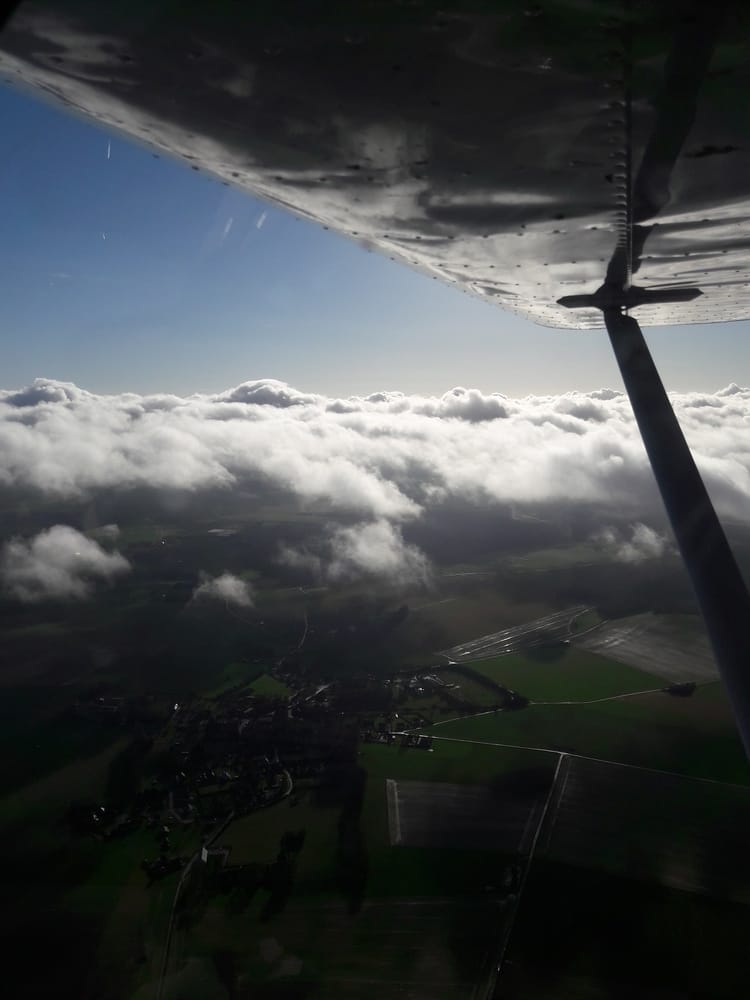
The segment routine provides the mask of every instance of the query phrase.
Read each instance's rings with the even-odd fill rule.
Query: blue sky
[[[429,278],[251,196],[4,85],[0,91],[5,150],[0,166],[0,339],[3,386],[17,387],[40,375],[70,381],[95,392],[213,392],[249,379],[273,376],[305,390],[335,395],[361,394],[386,389],[436,394],[459,384],[514,396],[621,385],[604,333],[566,332],[538,327]],[[731,382],[750,383],[750,351],[745,324],[655,329],[649,339],[668,388],[712,390]]]

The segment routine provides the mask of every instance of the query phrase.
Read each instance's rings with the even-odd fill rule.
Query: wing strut
[[[606,327],[646,450],[683,559],[690,576],[704,618],[723,682],[728,694],[742,741],[749,758],[750,749],[750,596],[662,383],[638,322],[618,308],[612,307],[603,310]]]
[[[699,288],[681,286],[642,288],[631,282],[641,263],[641,253],[652,227],[643,224],[669,202],[671,172],[695,118],[698,95],[707,72],[726,5],[720,1],[712,5],[694,3],[676,32],[666,64],[662,92],[657,103],[657,117],[634,179],[632,175],[632,36],[628,26],[623,32],[622,103],[624,110],[623,170],[620,180],[626,207],[621,213],[618,239],[602,286],[592,295],[567,296],[558,302],[568,308],[595,307],[601,311],[650,463],[684,562],[692,582],[746,754],[750,756],[750,596],[667,395],[640,328],[628,310],[647,303],[691,300],[702,294]]]
[[[683,288],[651,290],[605,283],[594,295],[569,296],[558,301],[569,308],[596,306],[601,311],[647,454],[684,562],[691,579],[746,753],[750,757],[750,596],[692,455],[682,432],[638,323],[626,310],[649,301],[688,300],[701,294],[699,289]]]

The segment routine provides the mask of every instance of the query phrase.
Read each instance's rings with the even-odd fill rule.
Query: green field
[[[215,698],[228,691],[251,683],[258,678],[261,668],[240,662],[232,662],[225,666],[215,679],[216,683],[211,689],[204,692],[203,696],[207,698]]]
[[[291,692],[287,685],[268,674],[264,673],[251,682],[250,687],[256,694],[271,698],[285,698],[289,696]]]
[[[522,555],[510,557],[507,561],[510,568],[516,571],[539,572],[562,569],[573,569],[577,566],[608,562],[612,561],[611,553],[602,547],[590,542],[583,542],[577,544],[538,549],[527,552]]]
[[[572,633],[581,633],[592,629],[603,621],[601,616],[596,610],[591,609],[576,617],[571,626]]]
[[[177,737],[179,716],[168,723],[175,702],[222,715],[238,693],[283,698],[291,692],[269,670],[282,656],[305,685],[335,675],[384,678],[408,665],[434,669],[437,649],[544,615],[557,608],[599,600],[593,585],[581,596],[578,577],[561,589],[562,566],[591,564],[590,546],[565,546],[450,567],[428,587],[366,582],[308,589],[275,562],[272,525],[324,525],[328,515],[268,510],[226,517],[239,538],[207,534],[222,518],[194,527],[143,522],[124,529],[116,544],[132,557],[133,573],[98,593],[89,604],[8,612],[13,653],[2,690],[0,791],[0,841],[7,855],[6,946],[21,966],[6,975],[29,983],[28,995],[53,995],[60,983],[78,983],[80,1000],[153,999],[178,874],[148,886],[140,862],[159,850],[153,830],[139,830],[109,842],[72,834],[63,818],[71,801],[102,799],[112,759],[130,745],[137,725],[156,737],[156,753]],[[553,704],[444,722],[459,711],[436,693],[397,695],[398,725],[416,726],[424,715],[437,723],[424,731],[436,737],[516,744],[521,750],[435,739],[431,750],[363,743],[339,786],[317,775],[299,780],[288,799],[234,821],[219,841],[231,847],[230,864],[263,870],[275,860],[284,833],[305,830],[288,897],[269,910],[270,889],[251,885],[241,912],[230,884],[184,912],[193,920],[176,933],[173,991],[184,997],[401,997],[419,994],[419,1000],[457,1000],[468,997],[503,927],[499,901],[493,891],[509,859],[497,851],[390,846],[385,779],[480,784],[517,771],[552,773],[561,750],[748,783],[747,768],[721,688],[712,684],[685,699],[656,694],[590,705]],[[658,678],[574,646],[560,646],[470,663],[471,670],[536,702],[591,701],[663,686]],[[190,600],[200,573],[225,570],[253,580],[257,608],[235,614],[221,602]],[[75,707],[110,691],[132,702],[130,721],[99,724]],[[498,693],[477,678],[443,667],[443,678],[460,686],[454,695],[480,710],[497,703]],[[170,853],[192,855],[201,835],[193,828],[172,830]],[[45,961],[25,970],[24,947],[43,939]],[[597,612],[588,612],[575,622],[579,632],[597,623]],[[386,722],[389,711],[380,702],[370,715]],[[303,546],[307,535],[301,530],[290,541]]]
[[[5,640],[12,640],[30,637],[38,637],[49,638],[60,635],[64,635],[69,631],[69,627],[65,624],[61,622],[39,622],[35,624],[17,627],[6,630],[5,635]]]
[[[331,886],[338,811],[334,808],[321,808],[304,796],[302,802],[295,795],[273,806],[258,811],[233,822],[220,841],[231,846],[231,864],[272,863],[278,854],[280,838],[286,830],[306,830],[305,845],[299,856],[295,876],[295,886],[304,894],[324,891]]]
[[[131,546],[149,544],[159,544],[162,539],[178,536],[185,533],[182,529],[167,523],[159,524],[145,522],[122,526],[114,542],[118,548],[127,548]],[[88,533],[96,539],[99,535],[98,528]]]
[[[0,845],[14,859],[6,878],[7,890],[13,893],[13,933],[19,936],[19,945],[9,944],[9,956],[26,954],[21,947],[22,937],[42,927],[51,931],[46,950],[48,960],[23,973],[29,995],[53,995],[60,982],[77,982],[77,996],[107,1000],[129,995],[139,982],[155,980],[166,934],[166,921],[178,875],[173,875],[149,887],[141,866],[142,859],[159,855],[155,832],[143,828],[108,841],[72,833],[64,818],[72,800],[100,801],[106,790],[110,763],[129,745],[129,738],[122,737],[98,754],[81,756],[0,799]],[[196,850],[200,835],[196,829],[175,827],[171,835],[171,851],[189,856]]]
[[[21,787],[77,758],[84,758],[114,743],[120,736],[116,727],[76,716],[70,709],[71,693],[62,686],[40,685],[3,688],[0,700],[0,795]]]
[[[449,744],[434,745],[432,751],[414,748],[404,749],[397,745],[367,744],[361,747],[361,760],[371,782],[388,778],[474,784],[487,782],[498,774],[533,766],[539,766],[542,762],[534,753],[526,749],[510,750],[479,745],[453,743]],[[443,729],[448,736],[447,725],[435,730],[435,735],[442,734]]]
[[[548,761],[539,755],[523,749],[517,751],[457,743],[440,743],[432,751],[375,744],[363,745],[358,761],[366,773],[361,825],[367,840],[369,878],[367,895],[433,894],[446,888],[435,875],[436,858],[419,860],[420,852],[443,856],[443,851],[425,852],[421,849],[391,848],[388,833],[385,782],[387,778],[472,784],[485,783],[501,774],[533,767],[548,768],[551,777],[556,761]],[[335,891],[331,888],[340,805],[318,805],[313,792],[304,792],[234,822],[221,839],[231,846],[232,864],[272,861],[278,849],[279,840],[284,831],[303,828],[307,831],[305,846],[299,857],[296,883],[307,892]],[[451,869],[464,867],[470,859],[461,851],[450,851]],[[459,879],[447,873],[455,892]]]
[[[140,830],[108,842],[72,834],[63,819],[72,799],[96,799],[103,794],[110,762],[127,743],[122,741],[91,757],[82,757],[0,800],[0,845],[12,852],[13,866],[6,873],[6,888],[13,893],[13,938],[6,938],[9,965],[26,954],[20,944],[25,934],[46,929],[45,961],[22,973],[29,995],[53,995],[61,982],[78,982],[77,996],[111,998],[122,996],[123,984],[135,981],[145,973],[150,940],[156,950],[163,942],[162,931],[152,937],[149,932],[150,908],[163,892],[169,892],[166,881],[148,890],[140,864],[144,856],[154,857],[158,852],[153,832]],[[185,846],[175,840],[176,850]],[[6,967],[7,975],[17,974]]]
[[[737,734],[729,706],[719,683],[698,687],[692,698],[678,698],[659,693],[589,705],[532,705],[521,711],[493,713],[442,723],[424,731],[434,736],[544,748],[662,769],[693,776],[750,784],[747,761]]]
[[[497,902],[489,899],[460,899],[448,905],[438,900],[393,899],[366,901],[355,916],[342,901],[323,902],[296,897],[287,902],[283,912],[270,919],[263,918],[263,901],[254,896],[244,913],[228,915],[220,900],[209,905],[186,941],[189,951],[179,974],[181,991],[175,995],[211,1000],[233,996],[326,999],[336,996],[357,1000],[385,997],[410,997],[416,1000],[465,1000],[482,976],[490,952],[501,930],[503,917]],[[221,989],[208,975],[218,967],[223,972]],[[136,1000],[146,1000],[152,994],[139,993]]]
[[[531,769],[541,769],[548,772],[551,780],[557,760],[526,750],[509,750],[459,743],[435,742],[432,752],[416,748],[404,749],[397,746],[369,745],[362,748],[362,761],[368,775],[362,825],[368,832],[371,891],[378,894],[409,895],[463,895],[469,885],[476,890],[491,879],[488,873],[497,871],[499,856],[487,852],[398,847],[390,848],[385,793],[386,778],[468,784],[488,784],[500,775]]]
[[[665,682],[651,675],[602,656],[573,646],[561,644],[553,647],[544,647],[524,653],[515,653],[471,662],[467,666],[500,684],[517,691],[533,701],[585,701],[638,691],[663,688]]]
[[[264,996],[276,979],[289,983],[289,996],[399,996],[407,985],[414,997],[454,1000],[470,995],[499,939],[503,918],[498,898],[485,893],[486,884],[499,882],[508,859],[496,851],[391,847],[387,820],[386,777],[478,784],[522,768],[543,766],[551,775],[555,762],[526,751],[508,751],[448,742],[430,750],[369,744],[362,747],[353,772],[363,782],[360,806],[350,815],[346,790],[325,796],[301,783],[287,800],[233,822],[221,839],[231,847],[231,864],[266,864],[274,860],[284,831],[305,830],[304,846],[297,856],[291,893],[280,908],[268,913],[268,891],[257,889],[239,914],[232,907],[230,894],[212,895],[182,942],[179,963],[189,976],[225,962],[230,982],[242,982]]]
[[[287,698],[291,692],[287,686],[270,675],[263,672],[261,667],[240,662],[232,662],[223,669],[216,680],[216,684],[209,690],[205,692],[203,696],[210,699],[214,699],[234,689],[246,689],[256,694],[271,698]]]
[[[750,928],[750,908],[701,896],[550,863],[533,865],[511,938],[502,996],[508,1000],[608,1000],[613,997],[670,997],[732,1000],[746,993],[746,943]]]
[[[449,670],[440,671],[440,678],[448,683],[458,685],[449,693],[478,707],[494,706],[502,702],[502,696],[499,692],[477,680],[454,671]]]

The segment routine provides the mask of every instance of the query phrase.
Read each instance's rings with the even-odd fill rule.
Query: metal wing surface
[[[19,5],[0,36],[0,68],[5,78],[35,89],[73,109],[407,264],[548,327],[585,328],[603,325],[597,308],[567,309],[557,303],[564,296],[590,294],[598,288],[617,244],[627,237],[629,181],[645,163],[645,231],[633,228],[638,285],[649,290],[699,286],[699,300],[639,305],[636,316],[646,325],[744,319],[750,315],[750,143],[748,139],[748,14],[737,4],[709,28],[687,3],[485,2],[368,0],[352,3],[279,0],[241,4],[227,2],[30,0]]]

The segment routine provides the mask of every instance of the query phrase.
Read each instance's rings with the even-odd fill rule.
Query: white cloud
[[[597,536],[596,540],[603,544],[615,560],[633,564],[642,562],[648,559],[657,558],[668,552],[672,551],[672,544],[668,538],[645,524],[638,522],[629,527],[628,532],[625,536],[612,527],[606,528]]]
[[[653,480],[626,396],[613,390],[514,399],[458,388],[438,397],[386,392],[340,400],[298,390],[274,379],[252,381],[215,395],[97,395],[68,384],[40,378],[24,390],[0,392],[0,485],[35,488],[55,496],[87,496],[98,490],[149,486],[170,491],[229,487],[247,480],[265,483],[306,503],[357,514],[363,521],[399,523],[418,516],[430,503],[453,497],[478,503],[590,502],[647,513],[659,503]],[[672,399],[709,489],[721,513],[750,521],[750,390],[733,386],[714,394],[674,394]]]
[[[70,526],[56,525],[27,540],[15,537],[5,544],[0,555],[0,581],[8,594],[24,602],[34,602],[49,599],[84,599],[91,595],[95,581],[108,581],[130,569],[130,564],[118,551],[108,552],[95,541]]]
[[[278,560],[281,564],[307,573],[319,582],[326,577],[326,567],[323,559],[318,555],[308,550],[282,544],[279,549]]]
[[[215,577],[204,574],[201,584],[195,589],[193,595],[193,599],[214,599],[219,600],[242,607],[253,607],[254,603],[251,587],[246,581],[228,572]]]
[[[426,581],[428,575],[428,564],[424,555],[415,547],[405,543],[399,528],[384,520],[336,529],[331,539],[331,559],[327,568],[327,575],[331,580],[354,578],[365,573],[399,583]]]
[[[418,548],[405,542],[399,528],[383,519],[344,527],[332,527],[326,543],[326,552],[322,555],[286,546],[282,547],[279,558],[285,565],[305,570],[319,579],[337,581],[353,579],[363,576],[374,576],[393,583],[408,584],[428,581],[430,574],[429,561]]]

